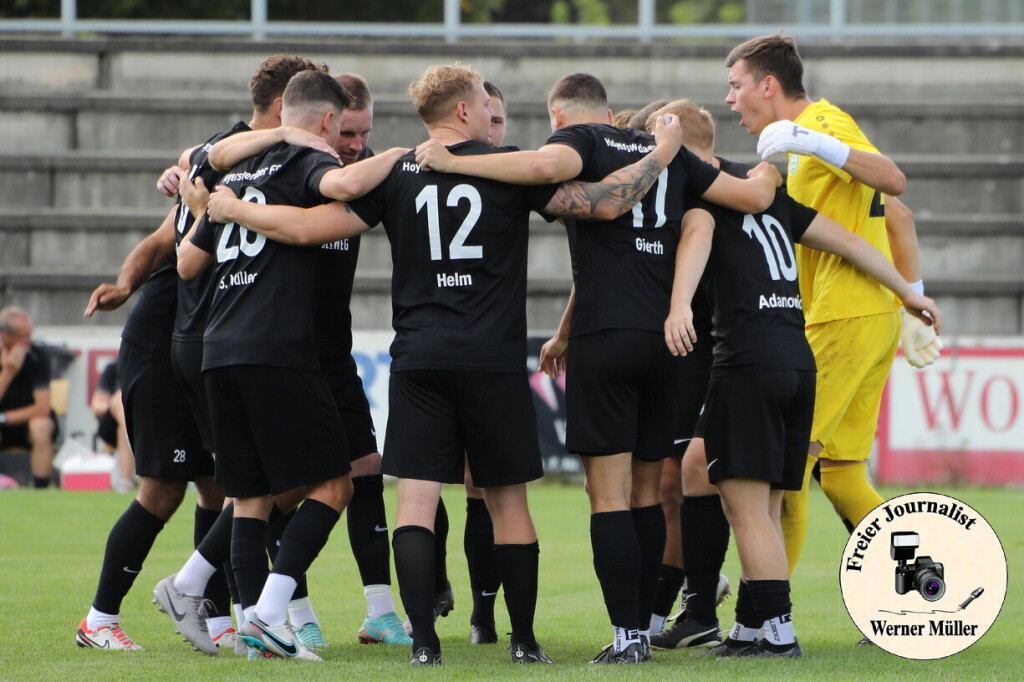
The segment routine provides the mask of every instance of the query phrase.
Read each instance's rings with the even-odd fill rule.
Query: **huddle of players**
[[[740,651],[728,642],[712,650],[720,655],[800,655],[792,630],[784,550],[777,522],[782,489],[801,483],[814,401],[814,361],[803,335],[792,243],[799,239],[836,249],[898,292],[911,311],[937,313],[933,304],[912,292],[884,257],[835,236],[844,229],[786,198],[776,170],[764,163],[750,173],[727,162],[709,164],[684,147],[671,108],[655,116],[659,137],[612,127],[604,89],[594,77],[576,73],[557,82],[548,97],[555,135],[537,152],[505,152],[496,165],[486,138],[490,115],[481,77],[459,65],[431,68],[410,88],[431,139],[398,161],[379,185],[365,175],[324,188],[336,165],[323,153],[286,143],[331,143],[346,97],[315,71],[294,78],[284,95],[284,133],[248,133],[227,138],[209,153],[217,168],[233,167],[178,257],[182,277],[196,277],[216,258],[212,302],[202,359],[219,457],[218,476],[247,522],[269,512],[268,495],[307,484],[306,518],[291,522],[272,573],[246,577],[249,593],[265,578],[240,631],[251,642],[281,657],[314,658],[286,624],[286,602],[347,502],[345,467],[337,465],[337,443],[344,441],[316,370],[310,244],[340,243],[383,221],[392,246],[394,326],[386,472],[399,477],[398,519],[393,541],[401,594],[413,629],[413,664],[440,663],[440,645],[433,627],[436,553],[432,529],[442,482],[462,482],[463,454],[493,516],[496,555],[513,627],[513,661],[550,662],[533,635],[538,549],[523,484],[542,475],[524,369],[526,221],[530,208],[567,219],[575,287],[558,335],[545,346],[542,362],[553,373],[571,364],[567,377],[567,448],[582,457],[588,478],[595,565],[616,636],[595,663],[635,663],[650,659],[648,632],[666,532],[658,495],[662,460],[672,454],[679,361],[696,340],[689,303],[709,253],[714,254],[715,361],[701,428],[706,431],[711,483],[717,483],[745,565],[734,635],[765,626],[765,639]],[[231,550],[235,573],[255,570],[256,543],[235,555],[242,524],[236,517]],[[710,232],[732,235],[733,247],[711,248]],[[308,470],[293,459],[280,466],[289,447],[303,454]],[[751,407],[741,412],[718,407],[742,399]],[[297,394],[295,411],[274,396]],[[178,614],[171,590],[160,606]],[[285,423],[295,429],[286,437],[272,434]],[[312,427],[323,440],[303,441]],[[684,211],[688,227],[678,250]],[[319,206],[327,198],[354,200]]]

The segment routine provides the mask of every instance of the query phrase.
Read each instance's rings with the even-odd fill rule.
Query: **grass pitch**
[[[0,647],[0,680],[117,680],[250,679],[301,680],[328,679],[381,680],[427,678],[466,680],[628,678],[766,679],[995,679],[1024,679],[1017,647],[1024,624],[1024,607],[1016,599],[1023,582],[1015,570],[1024,565],[1024,527],[1020,523],[1024,494],[1014,490],[943,489],[981,512],[998,532],[1007,556],[1010,579],[1008,597],[999,618],[983,638],[963,653],[938,661],[906,661],[875,648],[853,646],[861,636],[845,611],[838,587],[839,561],[847,535],[818,489],[813,490],[808,544],[795,577],[793,593],[795,624],[806,657],[795,661],[710,660],[690,657],[684,652],[656,652],[652,664],[627,668],[597,669],[586,664],[610,639],[610,631],[592,565],[587,500],[581,487],[546,484],[532,487],[530,495],[542,550],[537,635],[557,665],[519,668],[509,663],[505,645],[473,646],[466,642],[471,605],[462,540],[465,503],[460,489],[449,486],[444,493],[450,516],[449,571],[456,595],[456,609],[438,624],[446,665],[436,670],[411,669],[408,647],[359,646],[355,634],[362,622],[365,603],[342,521],[310,573],[310,594],[331,646],[324,652],[324,665],[272,660],[253,662],[230,656],[209,658],[192,651],[173,632],[169,620],[150,603],[154,583],[178,569],[191,551],[193,495],[161,534],[121,612],[123,627],[147,652],[109,652],[79,649],[74,642],[75,629],[92,601],[107,532],[131,499],[123,494],[10,491],[0,492],[0,614],[8,628],[10,645]],[[734,585],[738,575],[738,559],[731,545],[725,569]],[[732,623],[733,598],[718,611],[723,628]],[[507,617],[500,599],[497,611],[499,633],[507,632]],[[386,489],[389,514],[393,519],[394,487]],[[907,491],[888,489],[882,495],[889,497]]]

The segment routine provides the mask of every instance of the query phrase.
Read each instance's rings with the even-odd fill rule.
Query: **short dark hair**
[[[362,76],[352,73],[347,73],[336,76],[335,79],[350,93],[352,100],[348,108],[352,110],[361,111],[369,108],[372,104],[372,98],[367,81]]]
[[[308,70],[313,70],[326,73],[328,69],[326,64],[293,55],[277,54],[265,59],[250,80],[249,87],[252,98],[253,106],[258,110],[266,110],[276,98],[282,95],[290,79],[297,73]]]
[[[744,60],[756,83],[760,83],[766,76],[771,75],[777,79],[784,94],[792,99],[806,94],[802,81],[803,75],[803,66],[794,37],[777,33],[753,38],[738,46],[731,51],[726,60],[726,66],[731,67],[740,60]]]
[[[340,112],[350,105],[352,97],[346,89],[332,77],[325,72],[308,70],[297,73],[292,77],[284,91],[283,98],[285,106],[290,108],[313,104],[326,104],[336,109]]]
[[[492,98],[496,98],[500,100],[505,104],[506,101],[502,93],[499,88],[489,81],[485,80],[483,83],[484,88],[488,95]]]
[[[574,73],[565,76],[558,80],[549,91],[547,100],[549,105],[556,100],[568,100],[587,107],[602,108],[607,108],[608,99],[606,90],[600,80],[593,75],[582,73]]]

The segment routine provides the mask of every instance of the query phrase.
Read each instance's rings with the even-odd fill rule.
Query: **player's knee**
[[[306,498],[316,500],[331,507],[340,513],[350,502],[353,494],[353,488],[350,476],[346,475],[310,486]]]
[[[35,417],[29,420],[28,425],[29,438],[33,445],[40,444],[52,444],[55,431],[55,426],[50,414],[42,417]]]
[[[381,475],[382,457],[380,453],[374,452],[361,457],[351,462],[351,477],[356,478],[366,476]]]
[[[213,509],[218,510],[222,508],[225,498],[223,488],[217,485],[213,476],[200,476],[196,478],[195,483],[198,495],[198,502],[199,506],[205,509]]]
[[[165,521],[169,520],[180,505],[184,497],[188,482],[183,479],[171,479],[142,476],[137,499],[146,510]]]

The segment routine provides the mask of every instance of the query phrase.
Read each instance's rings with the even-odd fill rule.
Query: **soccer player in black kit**
[[[318,243],[359,233],[382,221],[392,244],[394,328],[389,420],[383,470],[399,477],[399,506],[393,542],[402,599],[413,626],[413,664],[440,663],[440,643],[433,626],[434,582],[434,538],[431,529],[442,482],[462,482],[465,454],[476,484],[483,488],[494,523],[495,546],[512,627],[512,661],[533,663],[550,661],[533,636],[539,546],[527,506],[525,483],[542,475],[532,403],[526,378],[525,271],[528,214],[531,208],[566,217],[614,218],[629,209],[677,154],[674,121],[664,129],[671,139],[631,166],[600,182],[530,189],[456,175],[425,173],[410,154],[400,161],[385,182],[361,200],[303,211],[247,204],[217,192],[211,198],[210,213],[218,219],[237,220],[276,239]],[[507,156],[486,144],[490,115],[481,77],[467,66],[432,66],[409,90],[432,139],[459,155],[483,155],[494,162]]]
[[[749,211],[766,207],[781,179],[773,167],[762,163],[754,177],[744,180],[722,175],[683,148],[639,204],[612,222],[578,220],[568,232],[575,285],[559,334],[542,350],[542,367],[564,356],[570,338],[574,350],[567,356],[567,449],[582,456],[591,504],[591,534],[595,566],[614,631],[614,640],[593,662],[598,663],[639,663],[650,659],[647,636],[665,540],[665,524],[659,496],[661,461],[672,453],[675,426],[677,365],[662,344],[684,195],[703,196]],[[557,81],[547,98],[554,134],[540,150],[510,153],[494,164],[469,156],[454,157],[432,141],[417,148],[417,160],[435,169],[530,184],[571,179],[594,180],[636,161],[654,143],[649,135],[630,129],[614,129],[604,86],[589,74],[572,74]]]
[[[215,260],[214,289],[204,341],[203,368],[219,460],[217,472],[228,494],[235,498],[231,560],[243,604],[255,604],[239,632],[249,641],[281,657],[320,660],[302,644],[287,621],[287,607],[298,581],[319,552],[352,494],[344,432],[334,400],[319,367],[316,348],[314,283],[317,251],[281,245],[234,223],[216,224],[203,219],[180,251],[178,268],[183,277],[195,277]],[[339,180],[337,160],[323,152],[282,143],[232,169],[221,181],[254,202],[321,204]],[[350,97],[335,80],[323,72],[307,71],[293,77],[285,91],[282,119],[322,138],[328,147],[337,139],[341,113]],[[272,494],[276,495],[306,485],[306,499],[284,531],[271,573],[267,577],[264,544]]]
[[[691,299],[703,272],[713,300],[714,360],[704,408],[697,430],[705,439],[708,479],[719,488],[723,506],[736,538],[743,574],[736,605],[736,621],[726,641],[707,652],[715,656],[796,657],[803,655],[793,629],[787,561],[780,520],[783,491],[801,488],[815,399],[815,360],[806,339],[793,243],[837,254],[899,295],[908,311],[927,324],[939,325],[939,312],[932,300],[917,294],[880,252],[839,224],[792,200],[782,187],[767,211],[743,214],[697,200],[689,201],[677,257],[671,309],[665,323],[665,343],[675,356],[690,352],[697,337],[692,324]],[[750,167],[714,157],[711,147],[693,150],[705,160],[734,175],[743,177]],[[763,627],[764,638],[754,641]],[[713,125],[707,115],[704,125]]]

